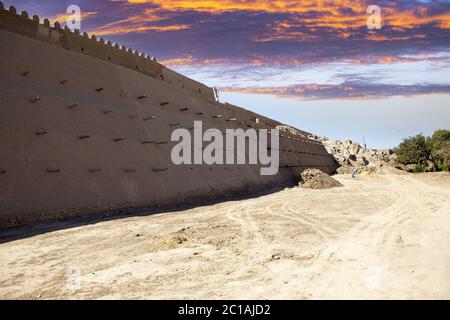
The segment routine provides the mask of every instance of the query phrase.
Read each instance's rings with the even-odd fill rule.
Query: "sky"
[[[397,146],[402,138],[420,133],[430,135],[437,128],[450,129],[450,0],[402,0],[398,1],[334,0],[190,0],[17,0],[3,1],[5,6],[14,5],[18,11],[25,10],[64,25],[67,18],[66,8],[70,5],[78,5],[82,11],[81,31],[96,35],[155,57],[163,64],[187,76],[219,89],[221,101],[232,103],[310,132],[334,139],[350,139],[361,142],[365,139],[369,147],[383,148]],[[373,12],[368,12],[369,5],[377,5],[381,11],[381,24],[379,29],[369,29],[367,23]]]

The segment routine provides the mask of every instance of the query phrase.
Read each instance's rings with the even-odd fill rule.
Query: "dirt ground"
[[[0,244],[0,298],[63,299],[317,299],[377,298],[388,299],[450,299],[450,174],[399,175],[390,173],[353,179],[345,174],[336,177],[345,187],[326,190],[309,190],[296,188],[246,200],[234,201],[177,212],[107,221],[54,231]]]

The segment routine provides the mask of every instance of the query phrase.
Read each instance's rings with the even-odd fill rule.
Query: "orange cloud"
[[[303,18],[297,21],[294,20],[289,22],[285,21],[278,24],[278,27],[282,29],[288,29],[293,26],[292,22],[299,24],[313,25],[317,27],[329,27],[339,29],[352,28],[365,26],[369,14],[366,11],[370,1],[362,0],[332,0],[328,1],[308,0],[279,0],[275,1],[257,0],[142,0],[124,0],[129,3],[134,4],[140,4],[147,3],[155,5],[162,9],[172,11],[191,10],[201,12],[219,13],[230,11],[257,11],[272,13],[293,13],[300,14],[315,13],[315,18]],[[441,28],[450,29],[450,13],[429,13],[426,4],[421,5],[412,10],[400,11],[396,8],[391,6],[382,7],[382,12],[383,22],[385,25],[396,26],[406,29],[425,24],[432,23],[437,23]]]
[[[395,26],[404,29],[411,29],[421,25],[433,23],[437,24],[441,28],[446,29],[450,29],[450,12],[437,13],[433,14],[428,12],[427,8],[423,6],[414,11],[410,10],[406,11],[398,11],[393,8],[389,8],[383,9],[385,16],[385,23],[390,26]]]
[[[343,7],[352,8],[358,10],[365,10],[364,0],[339,0],[329,1],[307,0],[278,0],[274,1],[254,0],[168,0],[127,0],[127,2],[136,4],[149,3],[157,5],[162,8],[168,10],[191,10],[209,12],[240,11],[238,10],[257,11],[261,11],[273,13],[279,12],[302,13],[313,11],[318,12],[324,12],[337,13],[339,7]]]
[[[131,17],[115,23],[111,23],[95,30],[96,34],[109,35],[138,32],[155,31],[159,32],[185,30],[192,27],[186,24],[167,24],[173,13],[187,11],[204,12],[212,14],[234,11],[241,11],[275,13],[287,13],[292,14],[280,21],[274,21],[260,34],[256,34],[251,38],[255,42],[265,43],[281,41],[294,42],[300,42],[320,40],[323,34],[319,33],[324,29],[333,29],[335,33],[327,33],[328,37],[339,38],[346,40],[358,35],[365,28],[368,17],[367,8],[370,3],[366,0],[278,0],[274,1],[264,0],[114,0],[134,4],[148,4],[155,8],[145,10],[143,13],[136,13]],[[401,11],[393,4],[382,6],[382,17],[383,27],[388,27],[391,31],[401,34],[390,37],[371,33],[367,34],[367,39],[373,41],[392,41],[427,38],[422,34],[411,36],[403,36],[401,33],[422,25],[433,23],[442,29],[450,29],[450,12],[432,12],[425,3]],[[166,23],[155,23],[164,21]]]
[[[151,31],[163,32],[172,31],[185,30],[190,28],[190,26],[186,24],[173,24],[165,25],[157,24],[165,19],[165,16],[154,11],[146,10],[143,15],[137,16],[133,16],[129,18],[109,23],[97,28],[90,30],[91,33],[102,36],[103,35],[111,35],[131,33],[138,33],[142,32]]]
[[[313,61],[309,61],[287,55],[271,56],[270,57],[253,55],[252,57],[247,57],[240,59],[223,58],[217,59],[210,59],[198,58],[191,55],[184,55],[184,56],[163,60],[159,62],[169,67],[198,67],[213,66],[217,67],[222,66],[261,67],[276,67],[289,66],[293,67],[298,66],[328,64],[330,59],[318,57]],[[344,59],[340,61],[349,64],[384,64],[401,63],[416,62],[420,60],[427,60],[438,59],[428,54],[421,54],[410,57],[406,57],[393,55],[356,57]],[[314,87],[308,87],[304,87],[310,90]],[[263,89],[254,89],[258,91]]]
[[[228,65],[232,64],[232,61],[228,59],[202,59],[194,58],[193,56],[187,55],[189,56],[184,56],[160,61],[160,63],[168,67],[196,67],[212,65],[216,66],[221,65]]]
[[[130,33],[136,33],[150,31],[164,32],[182,30],[189,29],[189,25],[180,25],[158,26],[152,26],[138,25],[132,26],[134,25],[129,26],[123,25],[115,27],[111,27],[110,25],[106,25],[106,26],[99,28],[91,30],[90,33],[100,36],[109,35],[123,34]]]
[[[424,34],[415,34],[408,36],[386,36],[380,35],[376,33],[372,33],[367,36],[368,41],[369,40],[374,41],[404,41],[414,39],[425,39],[427,36]]]
[[[233,92],[251,94],[263,94],[281,96],[295,96],[307,99],[320,97],[325,98],[335,97],[337,96],[350,98],[353,97],[365,97],[366,93],[357,91],[352,86],[344,85],[330,85],[308,84],[303,85],[286,87],[230,87],[220,88],[221,91],[226,92]]]
[[[376,99],[381,97],[394,96],[414,96],[435,93],[449,94],[450,90],[450,86],[446,85],[406,85],[364,84],[362,83],[354,85],[329,85],[309,84],[296,86],[280,87],[231,87],[219,88],[223,92],[234,92],[252,94],[264,94],[288,97],[296,97],[304,99],[332,99],[336,98],[343,99]]]

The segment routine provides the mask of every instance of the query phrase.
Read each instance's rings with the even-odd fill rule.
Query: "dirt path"
[[[450,199],[450,174],[399,175],[389,174],[353,180],[347,176],[336,177],[346,187],[319,191],[296,188],[253,199],[229,202],[173,213],[103,222],[48,233],[0,244],[0,298],[68,298],[72,299],[95,298],[181,299],[186,298],[266,299],[365,298],[413,299],[426,298],[450,299]]]

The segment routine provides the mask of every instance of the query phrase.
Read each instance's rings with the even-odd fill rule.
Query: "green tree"
[[[439,170],[444,170],[449,171],[450,165],[450,130],[439,129],[435,131],[433,135],[429,138],[427,140],[428,147],[431,151],[431,157],[436,166]]]
[[[430,154],[430,150],[429,145],[426,138],[421,134],[411,137],[405,138],[401,144],[396,148],[394,150],[397,155],[398,162],[405,165],[414,164],[422,166],[426,166],[426,162],[429,158]]]

